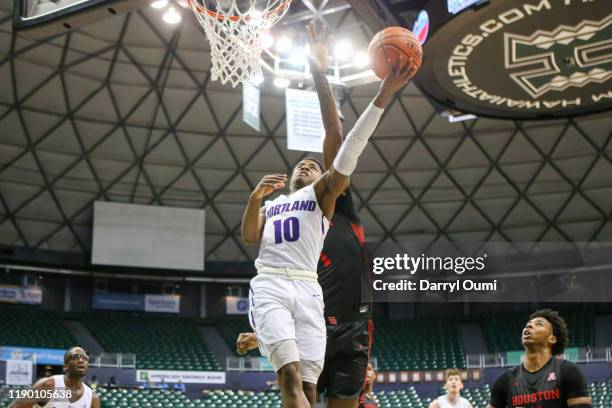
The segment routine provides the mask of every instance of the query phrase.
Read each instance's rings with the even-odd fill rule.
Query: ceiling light
[[[351,58],[354,52],[353,47],[351,43],[345,40],[346,41],[341,41],[337,43],[334,50],[334,54],[335,58],[339,61],[345,61]]]
[[[278,77],[274,79],[274,85],[279,88],[286,88],[290,85],[290,81],[288,78]]]
[[[289,60],[289,61],[292,65],[301,66],[305,65],[307,61],[306,58],[306,53],[303,47],[299,47],[295,49],[294,49],[290,55]]]
[[[170,7],[168,11],[163,15],[163,20],[167,23],[172,24],[176,24],[180,22],[181,20],[181,15],[176,11],[174,7]]]
[[[355,64],[359,67],[364,67],[370,64],[370,60],[369,56],[367,52],[358,52],[355,57]]]
[[[292,43],[291,39],[285,36],[283,36],[276,41],[276,49],[281,53],[286,53],[290,51],[292,47]]]
[[[152,8],[159,9],[166,7],[168,3],[168,0],[154,0],[150,4]]]

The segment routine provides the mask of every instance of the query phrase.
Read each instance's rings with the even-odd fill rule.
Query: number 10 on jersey
[[[283,220],[277,220],[273,222],[275,240],[275,244],[279,244],[283,242],[283,240],[289,242],[296,242],[299,238],[299,222],[298,218],[294,217],[290,217]]]

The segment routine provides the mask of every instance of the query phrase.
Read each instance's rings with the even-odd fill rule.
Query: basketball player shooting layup
[[[64,358],[64,375],[58,375],[42,379],[36,382],[32,387],[27,400],[23,399],[12,403],[8,408],[31,408],[37,406],[51,408],[100,408],[100,401],[98,395],[89,387],[83,381],[88,369],[89,358],[84,349],[78,347],[74,347],[66,351]],[[28,398],[31,396],[35,398]]]
[[[325,239],[317,269],[318,281],[322,288],[327,328],[327,343],[323,370],[319,377],[317,387],[310,383],[303,382],[303,389],[311,405],[316,405],[317,391],[326,395],[326,408],[357,408],[362,390],[369,358],[371,339],[371,316],[369,303],[363,303],[361,297],[361,281],[369,268],[365,251],[363,230],[352,199],[350,187],[336,199],[333,222]],[[325,24],[318,33],[313,21],[306,27],[310,45],[310,65],[320,105],[325,132],[323,147],[324,170],[331,167],[343,141],[343,133],[332,90],[326,76],[328,65],[328,48],[329,36]],[[237,342],[237,349],[240,354],[257,347],[257,339],[254,333],[240,333]]]
[[[568,328],[563,318],[555,311],[548,309],[537,311],[531,315],[523,331],[521,339],[525,352],[523,363],[507,371],[498,378],[491,389],[491,400],[488,408],[592,408],[592,401],[588,394],[586,381],[578,366],[570,362],[556,357],[562,354],[568,342]]]
[[[307,408],[311,406],[302,388],[302,381],[315,385],[322,370],[325,352],[326,334],[322,290],[317,281],[317,265],[337,199],[349,186],[349,178],[357,164],[358,159],[379,122],[385,107],[396,92],[406,84],[411,74],[411,66],[400,57],[389,68],[389,74],[383,81],[378,93],[347,136],[329,170],[323,172],[317,162],[311,159],[301,160],[293,170],[290,182],[290,193],[264,203],[263,199],[277,190],[285,187],[287,176],[282,174],[264,176],[251,195],[242,220],[242,238],[246,244],[255,244],[261,240],[259,256],[255,262],[258,275],[251,281],[249,319],[252,327],[257,335],[260,352],[269,359],[276,372],[284,406],[288,408]]]

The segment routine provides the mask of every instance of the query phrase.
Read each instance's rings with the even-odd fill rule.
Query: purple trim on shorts
[[[252,307],[249,311],[249,316],[250,316],[254,331],[255,329],[256,331],[256,324],[252,311]],[[253,308],[254,306],[254,292],[251,286],[249,286],[249,289],[251,293],[251,304]]]

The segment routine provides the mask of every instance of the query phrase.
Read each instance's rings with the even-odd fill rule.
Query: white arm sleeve
[[[334,168],[340,173],[346,176],[350,176],[356,168],[357,162],[359,157],[365,148],[370,138],[377,126],[382,116],[384,109],[378,107],[371,103],[360,117],[341,146],[337,155],[333,163]]]

